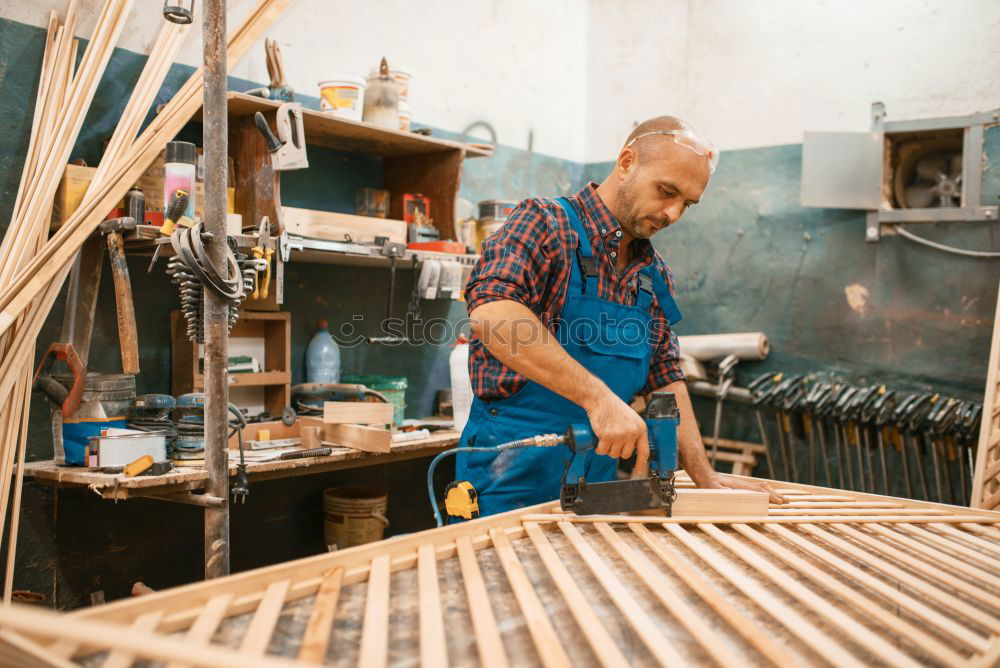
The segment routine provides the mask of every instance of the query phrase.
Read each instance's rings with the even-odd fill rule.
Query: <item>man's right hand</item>
[[[633,452],[637,453],[636,469],[640,469],[646,466],[649,455],[649,448],[646,423],[638,413],[605,386],[597,399],[585,408],[592,428],[598,440],[597,453],[615,458],[630,458]]]

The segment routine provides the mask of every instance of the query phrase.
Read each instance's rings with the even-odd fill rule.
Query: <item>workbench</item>
[[[290,659],[309,665],[528,665],[911,666],[995,666],[1000,658],[1000,513],[805,485],[778,482],[788,502],[751,516],[704,514],[689,516],[575,516],[551,502],[486,518],[399,537],[64,614],[23,606],[0,611],[0,651],[8,658],[54,665],[71,658],[93,666],[121,666],[143,659],[216,666],[287,666]],[[680,475],[681,494],[692,485]]]
[[[177,468],[166,474],[126,478],[121,474],[102,473],[101,469],[58,466],[51,460],[25,463],[25,476],[39,483],[70,487],[87,487],[107,499],[149,498],[202,505],[191,491],[202,489],[208,479],[208,472],[201,467]],[[389,453],[369,453],[327,443],[334,449],[329,456],[247,463],[247,472],[251,481],[266,480],[316,474],[359,467],[392,463],[436,454],[457,444],[460,434],[452,430],[441,430],[432,433],[428,438],[392,444]],[[235,477],[238,451],[230,450],[229,475]]]

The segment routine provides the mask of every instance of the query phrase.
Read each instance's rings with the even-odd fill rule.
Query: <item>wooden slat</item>
[[[737,610],[695,570],[687,565],[655,539],[650,531],[642,524],[628,524],[629,528],[643,541],[648,548],[712,609],[751,645],[773,663],[780,666],[791,665],[792,659],[773,640],[768,634],[762,634],[754,624]]]
[[[997,411],[1000,406],[1000,350],[1000,288],[998,288],[996,309],[994,319],[983,404],[983,413],[980,426],[972,493],[971,505],[976,508],[991,509],[995,508],[1000,491],[996,477],[986,475],[986,470],[1000,459],[1000,453],[995,443],[1000,434],[1000,416]]]
[[[766,529],[779,536],[813,557],[825,563],[850,580],[864,586],[893,603],[902,607],[909,603],[912,599],[886,583],[843,559],[827,549],[784,527],[768,525]],[[922,629],[913,626],[903,620],[895,613],[889,616],[877,615],[886,626],[902,634],[926,652],[949,665],[957,664],[964,660],[962,656]]]
[[[903,523],[897,527],[924,541],[933,543],[958,555],[965,560],[976,563],[987,569],[1000,570],[1000,560],[993,558],[956,541],[934,533],[924,528]]]
[[[967,531],[959,530],[946,524],[932,524],[925,527],[955,538],[981,550],[985,551],[994,557],[1000,556],[1000,545],[994,542],[979,537]]]
[[[335,567],[325,574],[317,592],[311,615],[303,637],[298,657],[300,662],[322,663],[325,658],[331,634],[344,571],[343,567]]]
[[[780,623],[790,632],[804,642],[811,650],[837,666],[861,666],[859,662],[836,642],[757,582],[742,573],[735,563],[678,525],[664,525],[666,530],[714,569],[760,608]]]
[[[648,560],[626,544],[622,538],[608,524],[598,523],[593,526],[647,587],[654,597],[658,599],[663,606],[692,636],[713,659],[722,666],[735,666],[742,662],[727,645],[720,641],[714,630],[709,626],[698,611],[677,594],[670,582],[664,575],[654,568]]]
[[[184,641],[192,646],[207,645],[215,634],[221,622],[225,617],[234,598],[234,593],[224,593],[212,597],[203,607],[199,615],[185,635]],[[190,665],[180,662],[170,662],[166,668],[185,668]]]
[[[372,559],[368,585],[358,665],[373,668],[383,667],[387,665],[390,569],[390,559],[386,554]]]
[[[289,580],[280,580],[269,585],[246,631],[239,650],[240,654],[247,656],[258,656],[263,655],[269,643],[279,616],[284,605],[290,582]]]
[[[960,515],[949,516],[943,515],[919,516],[897,515],[871,515],[867,516],[835,515],[825,516],[809,514],[804,515],[770,516],[752,520],[756,524],[810,524],[833,523],[910,523],[958,523],[991,521],[984,517]],[[568,521],[575,523],[592,523],[597,522],[659,524],[683,524],[706,523],[719,524],[748,523],[747,516],[717,516],[700,518],[684,517],[659,517],[637,516],[597,515],[578,516],[555,513],[529,513],[522,517],[522,521],[542,522],[553,522]],[[1000,515],[995,520],[1000,523]]]
[[[120,648],[115,648],[110,652],[108,657],[100,668],[129,668],[137,658],[136,653]],[[150,632],[154,631],[158,625],[164,614],[162,610],[154,610],[139,616],[132,625],[133,629],[141,631]]]
[[[381,425],[392,424],[394,407],[391,403],[326,401],[323,405],[323,422],[327,424],[344,424]]]
[[[473,627],[481,664],[490,668],[505,668],[509,665],[504,647],[502,643],[487,592],[469,536],[459,536],[456,541],[456,549],[466,590]]]
[[[902,584],[955,611],[960,612],[971,618],[986,617],[983,613],[957,598],[943,592],[917,577],[849,543],[826,530],[814,525],[802,525],[802,529],[855,559],[897,580]],[[906,597],[908,605],[905,606],[909,611],[975,651],[983,651],[988,645],[987,640],[971,631],[964,625],[911,597]]]
[[[687,662],[676,652],[671,643],[658,631],[658,626],[648,615],[636,599],[631,595],[626,587],[612,572],[575,526],[569,522],[560,522],[558,526],[587,565],[592,574],[624,616],[634,633],[642,640],[653,657],[663,666],[683,665]]]
[[[543,665],[550,667],[564,667],[568,668],[571,664],[542,604],[505,534],[493,528],[490,532],[492,542],[519,606],[527,628]]]
[[[526,531],[547,571],[566,602],[567,607],[601,665],[609,667],[626,665],[627,661],[599,618],[581,591],[563,562],[553,548],[541,528],[536,523],[523,523]]]
[[[430,544],[423,544],[418,549],[419,616],[420,632],[420,650],[421,664],[425,666],[448,666],[448,658],[438,581],[435,547]]]
[[[733,529],[781,561],[820,585],[836,598],[841,598],[854,608],[884,624],[890,614],[830,575],[816,568],[810,563],[761,533],[747,525],[733,525]],[[904,654],[896,647],[845,615],[841,616],[840,610],[831,604],[833,600],[825,600],[815,597],[812,604],[815,608],[817,600],[823,617],[835,610],[840,619],[830,619],[850,636],[891,665],[900,666],[914,666],[918,665],[913,659]],[[770,564],[770,568],[777,568],[775,564]],[[714,526],[710,530],[719,531]]]
[[[966,561],[960,559],[933,546],[918,540],[895,529],[876,524],[868,527],[873,531],[886,538],[921,554],[927,559],[934,562],[950,566],[965,575],[971,577],[996,588],[1000,588],[1000,577],[993,572],[985,570]]]
[[[876,551],[900,564],[904,564],[915,571],[924,575],[931,581],[936,581],[946,585],[997,610],[1000,610],[1000,596],[991,593],[979,585],[975,585],[933,565],[934,561],[915,557],[901,550],[895,548],[891,545],[859,530],[847,525],[832,525],[833,529]]]

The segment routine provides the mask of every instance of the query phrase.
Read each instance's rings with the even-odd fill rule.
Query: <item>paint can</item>
[[[389,524],[386,515],[388,494],[380,490],[356,487],[327,488],[323,493],[324,525],[324,537],[326,545],[341,549],[381,540],[385,529]]]
[[[366,83],[361,77],[343,77],[320,82],[321,110],[342,118],[358,121],[362,120]]]
[[[409,101],[409,90],[412,73],[406,66],[393,66],[389,68],[389,76],[395,79],[399,88],[399,99],[401,103]],[[379,76],[379,68],[372,68],[369,73],[368,78],[374,78]]]
[[[129,413],[135,398],[135,379],[133,375],[89,372],[86,377],[84,390],[79,407],[71,417],[63,418],[61,408],[52,404],[51,417],[55,464],[62,466],[89,466],[89,438],[100,434],[102,430],[110,428],[126,428]],[[52,374],[52,378],[68,389],[73,385],[73,374]]]
[[[399,130],[406,132],[410,131],[411,127],[412,112],[409,104],[401,99],[399,103]]]

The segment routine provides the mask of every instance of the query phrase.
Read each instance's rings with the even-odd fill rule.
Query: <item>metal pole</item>
[[[205,175],[204,229],[213,235],[213,241],[205,245],[210,259],[216,267],[226,267],[226,182],[228,147],[227,101],[226,12],[226,0],[205,0],[203,24],[204,93],[203,110],[203,132]],[[210,290],[204,289],[205,364],[205,464],[209,477],[206,494],[228,500],[228,391],[226,374],[228,354],[228,303]],[[211,507],[205,508],[205,579],[228,575],[230,570],[229,510],[228,503],[219,508]]]

